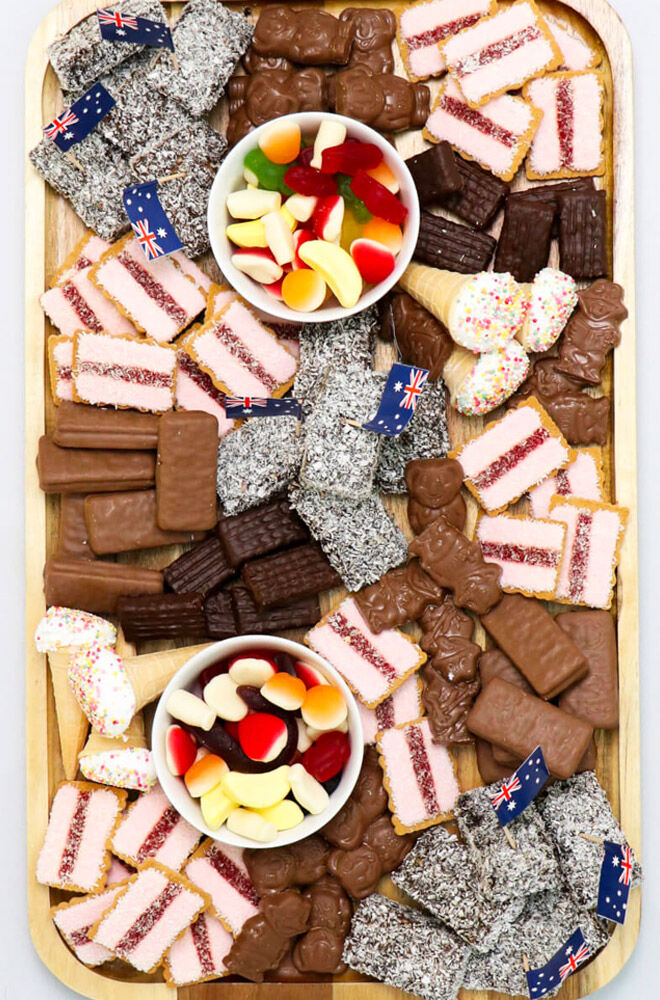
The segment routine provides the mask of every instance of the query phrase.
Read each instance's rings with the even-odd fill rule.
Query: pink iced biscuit
[[[420,720],[380,732],[376,739],[395,830],[400,833],[426,828],[449,818],[459,792],[452,759],[446,747],[433,743],[428,720]]]
[[[79,892],[91,892],[104,887],[106,880],[106,872],[110,862],[109,842],[125,803],[126,793],[84,782],[68,782],[60,785],[54,797],[44,842],[36,865],[36,877],[40,883]]]
[[[176,352],[171,348],[136,337],[113,337],[105,333],[80,332],[74,339],[73,365],[74,397],[77,401],[101,406],[108,405],[157,413],[170,410],[173,404],[176,369]]]
[[[507,181],[512,179],[529,148],[534,133],[541,115],[531,104],[521,98],[506,94],[493,99],[479,109],[470,108],[454,80],[448,79],[439,92],[424,130],[424,136],[432,142],[447,141],[466,157],[474,160],[486,169]]]
[[[142,794],[129,806],[112,839],[112,851],[128,863],[137,867],[151,858],[178,872],[199,841],[202,835],[182,818],[166,797],[159,785],[152,790]]]
[[[509,411],[500,419],[487,425],[482,432],[451,453],[463,467],[466,485],[483,507],[490,513],[498,513],[533,487],[568,464],[572,453],[561,433],[535,398],[531,397]]]
[[[112,886],[119,882],[123,881],[134,873],[133,867],[126,865],[116,857],[112,855],[111,863],[107,872],[106,885]]]
[[[180,348],[177,352],[176,382],[175,389],[175,405],[176,409],[201,411],[209,413],[217,419],[219,437],[223,437],[236,427],[236,421],[227,417],[224,403],[225,394],[216,388],[211,378],[186,351]]]
[[[590,71],[582,73],[562,72],[548,75],[542,79],[532,81],[525,87],[524,94],[543,115],[531,146],[526,164],[527,177],[539,179],[602,174],[604,170],[604,157],[602,123],[602,109],[604,94],[603,80],[598,72]]]
[[[217,388],[231,395],[266,397],[282,395],[290,385],[296,372],[296,360],[282,345],[272,331],[261,322],[241,300],[230,302],[206,324],[188,338],[184,348],[204,371],[209,374]]]
[[[255,309],[254,313],[257,317],[278,339],[283,346],[297,359],[300,352],[299,338],[300,324],[283,323],[265,313],[261,310]],[[226,306],[235,301],[246,303],[236,291],[228,287],[214,285],[211,290],[204,319],[205,324],[218,316]]]
[[[48,340],[49,373],[52,396],[56,406],[64,400],[73,401],[73,376],[72,372],[73,356],[73,337],[58,335],[51,335]]]
[[[579,32],[573,29],[556,17],[544,14],[544,19],[562,54],[562,61],[561,68],[566,70],[581,71],[592,68],[600,61],[599,53],[589,45]]]
[[[103,916],[91,934],[93,940],[108,949],[140,971],[151,972],[159,965],[165,953],[179,936],[195,919],[207,903],[205,896],[193,888],[177,874],[153,862],[149,862],[132,877],[123,892],[119,893],[111,907]]]
[[[200,847],[184,868],[186,878],[210,895],[214,915],[234,934],[238,934],[246,921],[258,912],[259,898],[247,871],[243,858],[243,850],[208,839]]]
[[[233,945],[233,938],[220,921],[203,912],[197,919],[171,947],[164,960],[165,977],[169,985],[179,987],[222,977],[228,973],[224,964],[224,959]]]
[[[354,599],[349,597],[342,602],[337,609],[324,617],[305,637],[307,644],[325,658],[336,668],[359,699],[368,708],[374,708],[400,686],[407,677],[419,668],[426,658],[419,646],[397,629],[386,629],[375,635],[369,628]]]
[[[100,290],[90,279],[91,266],[74,273],[66,282],[44,292],[40,300],[41,306],[51,321],[63,334],[71,336],[78,330],[84,329],[99,332],[104,330],[112,334],[126,333],[134,335],[138,332],[135,327]]]
[[[51,288],[65,283],[73,277],[77,272],[90,267],[99,260],[103,253],[110,249],[111,244],[107,242],[92,232],[88,232],[79,242],[71,253],[57,270],[50,283]]]
[[[493,516],[483,516],[478,520],[475,537],[480,543],[484,559],[488,562],[494,562],[502,568],[500,583],[503,590],[551,600],[555,593],[566,533],[563,525],[556,522],[500,514]]]
[[[122,239],[110,249],[92,269],[92,280],[132,321],[136,328],[160,343],[168,343],[188,326],[205,307],[210,281],[195,265],[180,253],[153,261],[147,261],[136,240],[130,236]]]
[[[115,886],[102,892],[81,897],[77,897],[54,908],[51,912],[55,924],[78,959],[87,966],[96,967],[114,958],[114,953],[102,945],[92,941],[89,935],[90,928],[98,922],[106,910],[111,906],[122,887]]]
[[[494,14],[465,29],[442,43],[440,48],[449,72],[459,85],[470,106],[477,107],[508,90],[516,89],[529,80],[561,64],[561,52],[532,0],[519,0],[509,6],[498,6]]]
[[[604,609],[610,608],[615,580],[615,571],[619,558],[619,551],[629,511],[619,506],[574,498],[554,497],[550,504],[550,517],[567,525],[566,545],[560,569],[555,599],[560,602]]]
[[[493,11],[496,6],[493,0],[425,0],[422,2],[409,4],[399,16],[399,44],[409,77],[419,80],[438,75],[447,67],[438,44],[458,32],[473,25],[483,16]]]
[[[374,744],[377,732],[418,719],[424,712],[421,696],[421,682],[417,674],[411,676],[389,697],[385,699],[373,709],[368,709],[358,701],[358,708],[362,724],[364,741],[365,745]]]
[[[554,495],[600,501],[604,499],[602,485],[602,458],[599,449],[595,448],[576,449],[573,459],[568,465],[530,491],[529,496],[532,516],[536,518],[548,518],[550,509],[550,501]]]

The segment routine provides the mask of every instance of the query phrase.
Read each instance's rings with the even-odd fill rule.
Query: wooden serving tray
[[[42,137],[42,126],[63,107],[55,75],[47,61],[47,48],[53,40],[95,9],[95,0],[63,0],[41,23],[30,45],[26,71],[26,508],[27,637],[26,676],[28,891],[30,926],[35,948],[48,969],[75,992],[101,1000],[171,1000],[178,993],[179,1000],[265,1000],[266,996],[290,1000],[381,1000],[405,994],[351,973],[326,983],[253,985],[223,980],[173,991],[162,982],[160,975],[142,976],[120,961],[92,970],[80,964],[60,937],[49,915],[50,906],[66,896],[37,883],[34,874],[54,790],[63,775],[53,697],[46,658],[34,651],[33,632],[45,609],[42,587],[43,562],[57,544],[58,497],[47,497],[39,490],[35,461],[38,437],[53,425],[53,403],[49,392],[45,343],[51,328],[40,307],[39,297],[51,276],[83,233],[83,225],[66,202],[52,191],[27,162],[27,153]],[[603,388],[613,396],[613,424],[604,454],[605,477],[612,500],[631,508],[619,566],[616,607],[619,650],[620,730],[597,733],[598,775],[634,850],[640,852],[640,810],[635,363],[635,341],[632,57],[628,36],[617,14],[605,0],[538,0],[540,7],[575,22],[602,54],[606,88],[605,119],[606,175],[597,182],[607,188],[612,240],[613,279],[624,286],[629,317],[622,327],[622,342],[608,366]],[[641,892],[633,892],[625,926],[617,928],[603,953],[567,981],[560,994],[574,1000],[601,988],[617,974],[632,953],[640,925]],[[465,789],[481,784],[472,748],[455,749],[460,786]],[[451,442],[458,444],[476,431],[482,422],[450,413]],[[139,555],[140,564],[163,567],[177,555],[176,547]],[[405,157],[424,147],[420,132],[397,135],[395,143]],[[386,369],[393,359],[392,348],[381,343],[376,356],[377,368]],[[403,499],[387,502],[402,527],[409,533]],[[347,3],[316,2],[337,15]],[[212,119],[220,126],[227,113],[223,101]],[[462,1000],[499,995],[461,991]],[[401,4],[371,0],[368,6],[400,8]],[[175,16],[185,4],[162,0]],[[218,272],[209,254],[202,264],[212,274]],[[470,497],[468,526],[475,522],[475,503]],[[390,881],[385,879],[382,890],[396,896]],[[475,640],[484,644],[484,632],[479,626]],[[143,650],[166,646],[151,642]],[[528,184],[518,177],[515,187]],[[399,73],[404,68],[397,53]]]

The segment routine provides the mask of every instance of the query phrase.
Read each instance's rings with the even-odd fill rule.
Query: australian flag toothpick
[[[159,22],[109,9],[98,9],[97,14],[100,31],[103,39],[108,41],[138,44],[154,47],[167,48],[174,52],[173,39],[168,25],[164,22]]]
[[[136,238],[148,262],[166,256],[182,248],[182,244],[160,201],[158,194],[158,180],[153,180],[140,185],[131,186],[123,190],[124,205]]]
[[[44,128],[44,132],[47,138],[51,139],[60,150],[66,152],[89,135],[100,121],[111,111],[116,102],[107,90],[99,83],[95,83],[85,94]]]
[[[529,995],[532,1000],[542,997],[560,985],[590,957],[590,952],[582,931],[579,927],[567,941],[552,957],[544,966],[526,972]]]
[[[625,920],[629,893],[631,886],[634,858],[631,850],[628,846],[608,841],[603,842],[604,854],[600,876],[597,909],[598,915],[616,923],[623,924]]]
[[[225,406],[228,417],[238,419],[256,417],[289,415],[301,419],[301,405],[298,399],[293,397],[279,398],[232,397],[226,397]]]
[[[538,746],[509,778],[502,781],[500,790],[492,796],[491,802],[501,826],[505,827],[525,810],[544,786],[550,775],[540,746]]]
[[[414,413],[429,373],[426,369],[414,367],[397,361],[390,370],[376,416],[367,423],[362,424],[362,428],[391,437],[396,437],[406,428]]]

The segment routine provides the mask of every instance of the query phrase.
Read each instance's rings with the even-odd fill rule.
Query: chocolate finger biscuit
[[[59,447],[122,450],[156,450],[158,435],[158,418],[155,414],[141,413],[136,411],[109,409],[63,401],[56,411],[53,440]]]
[[[201,594],[161,594],[120,597],[117,606],[117,613],[125,638],[130,642],[139,642],[155,639],[206,638],[208,633],[204,613],[204,600]]]
[[[295,601],[341,585],[341,577],[330,565],[318,545],[308,544],[247,563],[242,572],[242,579],[252,594],[259,608],[269,608],[285,606]]]
[[[150,594],[161,594],[163,589],[163,578],[160,572],[135,566],[58,556],[47,560],[44,571],[44,588],[46,604],[77,608],[94,613],[116,613],[118,599],[123,595]]]
[[[39,439],[37,462],[40,488],[46,493],[99,493],[119,491],[148,489],[154,486],[156,466],[155,454],[143,451],[113,451],[104,449],[60,448],[49,436],[43,436]]]
[[[432,267],[467,274],[471,274],[486,270],[496,247],[496,240],[488,235],[425,211],[421,211],[419,235],[413,256],[415,260]]]
[[[157,497],[157,521],[163,530],[205,530],[213,527],[217,522],[216,503],[216,486],[218,435],[217,421],[212,415],[199,411],[167,413],[160,419],[158,441],[158,457],[156,473]]]
[[[86,498],[84,510],[91,548],[96,555],[103,555],[195,541],[204,537],[202,532],[168,532],[159,528],[156,519],[157,500],[155,489],[92,495]]]

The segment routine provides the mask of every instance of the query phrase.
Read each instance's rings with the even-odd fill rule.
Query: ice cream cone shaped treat
[[[528,306],[523,326],[516,336],[525,349],[530,352],[545,352],[557,341],[578,301],[576,284],[573,278],[559,270],[547,267],[539,271],[532,284],[522,286],[528,294]]]
[[[103,914],[112,904],[122,887],[119,883],[104,891],[83,896],[77,896],[51,909],[51,914],[58,929],[78,959],[84,964],[90,967],[95,967],[113,959],[115,955],[110,950],[92,941],[89,935],[89,928],[97,923]]]
[[[481,272],[470,276],[412,263],[407,268],[399,282],[400,286],[444,324],[455,342],[470,351],[477,353],[504,348],[523,325],[527,306],[525,290],[507,273]]]
[[[37,628],[35,634],[35,644],[38,652],[47,653],[54,695],[64,773],[67,780],[74,780],[78,769],[78,755],[84,746],[89,728],[89,724],[74,695],[68,679],[68,670],[71,659],[80,649],[92,643],[112,647],[116,644],[117,632],[113,625],[101,618],[83,611],[55,606],[49,609]]]
[[[58,787],[52,805],[44,841],[36,866],[36,878],[40,883],[71,891],[85,893],[99,890],[105,886],[106,874],[111,862],[109,843],[126,801],[126,792],[105,788],[85,782],[65,782]]]
[[[131,657],[122,658],[112,649],[96,645],[79,651],[71,660],[68,673],[70,683],[78,703],[96,732],[103,736],[116,738],[125,733],[135,713],[160,695],[172,677],[189,659],[207,646],[194,646]]]
[[[134,867],[138,867],[151,858],[178,872],[200,840],[202,835],[178,814],[159,786],[155,786],[152,790],[138,797],[130,806],[121,820],[112,838],[112,849],[115,855]]]
[[[450,393],[450,403],[460,412],[469,416],[474,416],[489,413],[508,399],[524,381],[529,370],[529,361],[526,351],[517,340],[513,339],[500,349],[487,352],[478,356],[461,347],[455,347],[443,370],[443,378]]]
[[[163,963],[166,981],[172,987],[184,986],[216,979],[226,975],[228,971],[224,964],[224,959],[233,945],[233,937],[220,921],[203,912],[191,926],[174,943],[167,953]]]
[[[79,756],[79,765],[83,776],[89,780],[117,787],[145,791],[152,787],[156,781],[156,773],[151,750],[147,746],[142,714],[136,714],[120,739],[113,739],[102,735],[93,730]]]

